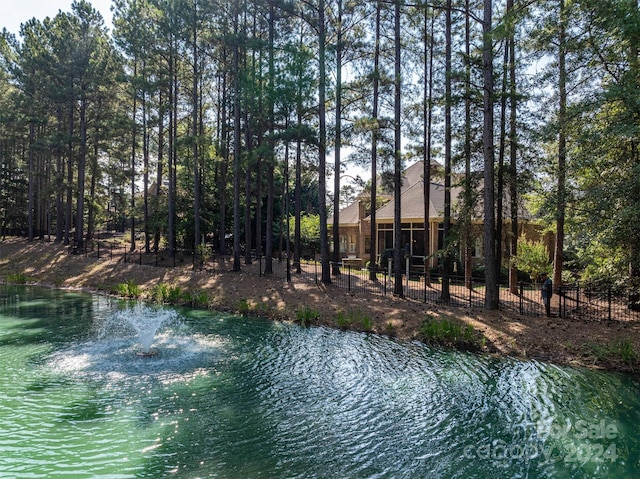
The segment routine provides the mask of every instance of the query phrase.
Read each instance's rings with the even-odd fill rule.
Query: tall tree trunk
[[[334,189],[333,222],[332,226],[333,232],[333,262],[332,275],[340,275],[339,265],[341,258],[340,243],[339,224],[341,171],[342,121],[342,102],[341,95],[342,87],[341,83],[342,79],[342,52],[343,48],[342,39],[342,0],[337,0],[337,29],[336,52],[336,85],[335,89],[336,101],[335,140],[334,159],[335,157],[334,174]]]
[[[246,265],[252,264],[252,238],[251,203],[252,191],[251,186],[252,175],[250,166],[248,164],[245,168],[245,199],[246,197],[245,206],[245,248],[244,261]]]
[[[430,205],[431,201],[430,196],[431,174],[432,138],[432,131],[433,111],[432,107],[433,97],[434,71],[433,63],[435,42],[434,38],[435,24],[435,9],[432,8],[431,21],[430,28],[428,28],[428,13],[429,9],[425,6],[424,27],[424,69],[425,73],[424,77],[423,110],[423,177],[424,225],[424,234],[423,238],[425,253],[424,265],[425,271],[425,283],[430,286],[430,262],[429,257],[432,253],[431,248]]]
[[[447,0],[445,13],[446,17],[445,24],[445,124],[445,141],[444,190],[443,245],[444,249],[443,261],[441,299],[446,302],[450,300],[450,295],[449,284],[450,278],[452,250],[453,246],[451,236],[451,174],[452,152],[452,125],[451,114],[452,92],[452,31],[451,0]]]
[[[163,96],[162,91],[160,89],[158,101],[159,105],[158,120],[158,152],[156,178],[156,191],[155,189],[156,201],[155,208],[156,221],[159,221],[160,204],[160,200],[162,188],[163,175],[164,157],[165,148],[164,141],[165,130],[164,125],[165,107],[163,101]],[[154,241],[154,249],[157,253],[159,249],[160,243],[160,226],[158,223],[155,228]]]
[[[499,144],[497,174],[496,205],[496,262],[498,269],[499,276],[502,269],[503,241],[504,195],[504,177],[507,133],[506,128],[507,99],[508,77],[508,68],[509,54],[508,41],[505,41],[503,57],[503,64],[501,72],[502,78],[500,97],[500,121]]]
[[[35,126],[34,121],[29,121],[29,139],[28,162],[28,237],[28,241],[34,241],[34,222],[35,198],[34,200],[35,192],[35,179],[34,174],[35,170],[34,165],[35,135]]]
[[[485,268],[485,308],[490,310],[497,309],[499,300],[498,278],[496,260],[495,204],[494,153],[494,140],[493,136],[494,120],[493,108],[494,100],[492,27],[492,0],[484,0],[483,19],[483,83],[484,87],[483,94],[483,147],[484,169],[484,246]]]
[[[77,186],[78,190],[77,194],[76,227],[76,244],[79,250],[84,249],[84,239],[83,235],[84,223],[84,212],[85,176],[87,149],[87,122],[86,117],[87,101],[85,97],[85,88],[83,85],[80,103],[80,151],[78,157]]]
[[[147,93],[143,91],[142,102],[142,116],[143,156],[143,214],[145,241],[144,244],[146,254],[150,252],[150,230],[149,223],[150,223],[149,210],[149,129],[148,125],[149,121],[149,107],[147,99]]]
[[[63,231],[65,227],[63,210],[64,208],[64,188],[62,187],[64,183],[64,162],[61,148],[57,146],[55,156],[56,154],[56,238],[55,242],[61,242],[63,239]],[[62,109],[58,107],[57,114],[57,127],[58,135],[62,136],[63,128],[63,116]]]
[[[558,61],[559,87],[559,102],[558,121],[559,125],[558,142],[557,199],[556,224],[556,236],[555,241],[553,283],[556,291],[561,287],[562,280],[564,236],[566,198],[566,117],[567,100],[566,83],[567,79],[566,66],[566,19],[565,0],[559,0],[559,38]]]
[[[65,222],[64,246],[68,246],[71,240],[71,230],[73,227],[73,217],[72,213],[73,195],[73,138],[75,133],[74,120],[74,106],[72,101],[69,107],[69,116],[67,154],[68,154],[67,163],[68,161],[67,172],[66,197]]]
[[[233,54],[233,69],[234,83],[233,87],[234,95],[234,164],[233,168],[234,176],[234,204],[233,208],[234,220],[233,238],[234,242],[233,255],[233,271],[240,271],[241,267],[240,260],[240,178],[241,171],[240,164],[241,145],[240,138],[241,131],[240,124],[240,95],[239,46],[238,41],[239,30],[238,26],[239,16],[238,10],[236,10],[234,20],[234,34],[235,38]]]
[[[372,281],[377,281],[377,228],[376,221],[377,199],[377,175],[379,128],[378,116],[379,104],[379,96],[380,74],[379,66],[380,58],[381,24],[381,1],[377,0],[376,5],[375,36],[374,64],[373,75],[373,91],[372,120],[373,126],[371,142],[371,190],[370,239],[370,258],[369,279]]]
[[[273,235],[275,189],[274,182],[275,155],[275,73],[274,52],[275,30],[275,12],[273,3],[269,2],[269,9],[268,57],[268,113],[269,117],[268,134],[267,179],[267,207],[266,230],[266,239],[265,246],[266,250],[265,267],[265,274],[269,275],[273,273]]]
[[[260,259],[263,255],[262,240],[262,186],[263,178],[262,173],[263,163],[262,158],[258,156],[256,159],[256,180],[255,193],[256,199],[255,222],[256,248],[256,254]],[[257,151],[261,151],[262,142],[261,138],[258,138]]]
[[[221,88],[218,93],[219,102],[221,106],[219,136],[218,143],[220,151],[221,161],[219,166],[218,187],[218,195],[219,217],[218,233],[219,253],[226,256],[226,196],[227,176],[229,161],[229,154],[227,124],[227,73],[225,70],[222,74]],[[223,50],[223,57],[227,58],[227,51],[225,47]]]
[[[286,259],[289,260],[291,252],[290,237],[290,200],[289,196],[290,190],[290,178],[289,166],[290,146],[288,140],[285,145],[285,159],[284,178],[282,195],[284,202],[280,229],[281,231],[280,251],[282,251],[282,236],[283,232],[286,245]],[[289,116],[285,120],[285,131],[288,131],[289,127]]]
[[[134,86],[133,94],[132,117],[132,128],[131,151],[131,196],[130,200],[131,228],[131,241],[130,250],[134,251],[136,247],[135,237],[136,235],[135,212],[135,198],[136,164],[137,140],[137,131],[138,127],[136,122],[137,120],[137,87]],[[134,57],[134,71],[133,73],[134,85],[137,81],[137,59]]]
[[[394,103],[394,285],[393,294],[403,298],[404,294],[402,280],[402,272],[404,264],[403,252],[401,222],[402,218],[401,213],[402,160],[401,147],[401,32],[400,28],[401,24],[400,17],[401,13],[400,0],[395,0],[394,31],[394,82],[395,86]]]
[[[319,147],[318,178],[319,194],[320,243],[321,255],[321,280],[323,284],[331,284],[330,265],[330,260],[328,244],[327,210],[326,199],[326,108],[325,104],[326,90],[326,45],[325,4],[324,0],[318,0],[318,31],[319,53],[319,135],[318,143]]]
[[[192,44],[192,73],[193,77],[192,82],[192,140],[193,142],[192,149],[194,173],[193,180],[194,208],[194,248],[202,242],[200,213],[201,203],[201,185],[199,131],[199,113],[200,109],[199,104],[199,57],[198,53],[197,2],[194,2],[193,7]]]
[[[509,179],[510,214],[511,218],[510,249],[509,274],[509,286],[512,293],[518,292],[518,284],[517,268],[513,259],[517,257],[518,239],[518,194],[517,151],[518,147],[517,136],[517,95],[516,72],[515,45],[515,31],[511,30],[509,33],[508,43],[509,55],[509,79],[510,89],[509,93],[510,101],[509,136],[510,154]],[[514,5],[514,0],[507,0],[507,7],[508,11],[513,11]]]
[[[96,194],[96,185],[99,167],[98,164],[98,160],[99,148],[97,139],[99,135],[97,128],[94,132],[95,136],[95,140],[93,143],[93,153],[91,157],[91,170],[90,191],[89,195],[90,201],[88,205],[88,216],[86,238],[88,241],[94,239],[95,229],[95,216]]]
[[[177,97],[178,93],[177,82],[177,52],[175,46],[175,39],[172,39],[169,61],[169,79],[170,83],[169,90],[169,118],[168,133],[169,137],[168,142],[168,213],[168,235],[169,257],[174,258],[176,254],[175,222],[176,218],[175,209],[175,198],[176,188],[174,175],[176,158],[177,116]]]
[[[465,168],[464,198],[466,209],[463,244],[464,250],[464,259],[465,285],[468,289],[472,289],[472,271],[473,267],[472,258],[472,249],[473,233],[472,228],[474,199],[472,178],[471,177],[471,143],[472,139],[471,122],[471,108],[472,104],[471,91],[471,29],[470,22],[471,16],[469,0],[465,0],[465,7],[465,99],[464,103],[465,107],[464,159]]]
[[[302,139],[298,137],[296,143],[295,172],[294,195],[294,264],[296,274],[302,274],[301,265],[301,213],[302,209],[301,186],[302,154]],[[296,97],[296,123],[298,136],[301,130],[303,117],[303,108],[302,89],[304,69],[303,70],[302,61],[297,72],[298,76],[297,92]],[[304,43],[304,36],[301,28],[299,43],[299,48],[301,51]]]

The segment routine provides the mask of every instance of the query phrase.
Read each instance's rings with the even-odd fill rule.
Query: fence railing
[[[640,289],[628,287],[615,287],[602,283],[564,284],[552,298],[551,307],[552,315],[563,317],[597,321],[640,321]],[[167,248],[146,253],[141,247],[131,252],[130,247],[111,241],[91,241],[81,250],[73,246],[69,248],[70,253],[96,258],[103,258],[141,265],[172,268],[189,266],[195,270],[212,272],[232,269],[233,259],[228,255],[219,255],[205,249],[199,250],[176,249],[172,256]],[[426,303],[460,307],[477,308],[484,306],[485,288],[484,281],[476,278],[467,283],[464,277],[455,275],[444,278],[439,274],[407,270],[401,275],[403,297]],[[372,294],[384,296],[393,295],[395,279],[393,272],[387,267],[372,271],[345,262],[337,264],[337,268],[330,262],[330,269],[340,271],[331,277],[332,286],[351,292]],[[298,264],[287,258],[273,257],[270,262],[263,256],[251,259],[251,265],[242,264],[243,271],[286,281],[321,282],[321,262],[303,260]],[[539,316],[546,315],[538,284],[520,282],[515,289],[501,283],[498,287],[500,309],[522,315]]]

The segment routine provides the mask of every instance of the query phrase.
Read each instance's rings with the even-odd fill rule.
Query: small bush
[[[247,299],[241,299],[240,301],[239,299],[237,306],[237,313],[243,316],[247,316],[251,310],[251,308]]]
[[[361,318],[361,320],[362,328],[366,331],[372,331],[373,327],[373,319],[365,315],[364,314]]]
[[[171,304],[174,304],[178,303],[182,300],[183,296],[182,292],[180,287],[175,286],[175,287],[171,286],[168,290],[167,302]]]
[[[17,273],[13,274],[9,274],[7,277],[7,282],[13,284],[26,284],[27,282],[27,278],[25,274],[23,273]]]
[[[317,321],[320,317],[320,313],[306,306],[302,308],[297,310],[296,311],[296,319],[302,326],[306,326],[313,321]]]
[[[353,321],[351,317],[347,316],[344,312],[340,311],[339,311],[336,316],[335,318],[335,322],[338,327],[342,329],[348,329],[351,325]]]
[[[117,293],[121,296],[128,298],[138,298],[141,294],[141,290],[140,286],[136,284],[133,280],[128,280],[128,281],[118,284],[117,289]]]
[[[637,354],[635,350],[632,342],[628,339],[623,339],[616,342],[614,346],[618,354],[624,363],[629,364],[635,363],[637,360]]]
[[[617,361],[621,361],[628,365],[634,365],[638,360],[638,355],[631,340],[627,339],[622,339],[608,344],[603,345],[595,343],[587,343],[583,344],[582,348],[585,355],[593,357],[602,362]]]
[[[457,321],[447,318],[440,320],[428,315],[423,324],[420,331],[427,341],[447,346],[474,350],[480,348],[480,342],[474,333],[474,328],[470,325],[464,325]]]
[[[184,302],[189,304],[193,303],[191,297],[181,291],[180,287],[171,286],[165,283],[159,283],[153,287],[151,294],[153,301],[163,304],[167,303],[170,304],[178,304]]]
[[[394,326],[392,322],[393,321],[387,321],[387,323],[385,325],[385,329],[387,333],[389,336],[393,336],[394,334]]]
[[[165,283],[159,283],[152,288],[151,295],[152,300],[158,303],[166,303],[169,293],[169,286]]]
[[[195,294],[194,295],[194,300],[195,304],[199,306],[203,306],[207,307],[209,304],[209,297],[207,293],[203,291],[202,291]]]

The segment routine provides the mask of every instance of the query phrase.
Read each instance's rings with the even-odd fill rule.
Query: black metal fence
[[[615,286],[604,283],[574,283],[562,286],[557,294],[552,296],[551,311],[553,316],[598,321],[640,321],[640,290],[636,288]],[[219,255],[205,248],[191,250],[177,249],[172,256],[168,249],[146,252],[141,248],[131,251],[130,247],[118,241],[88,241],[85,248],[70,247],[68,252],[96,258],[102,258],[155,267],[190,267],[195,270],[209,272],[231,270],[234,262],[229,255]],[[485,283],[475,278],[467,284],[464,277],[454,275],[444,280],[440,274],[426,274],[422,271],[410,271],[402,274],[402,289],[404,297],[426,303],[469,308],[480,308],[484,307]],[[349,262],[328,265],[333,273],[331,279],[333,286],[355,293],[365,293],[385,296],[394,294],[394,275],[389,273],[388,268],[381,268],[373,272],[354,265]],[[251,265],[242,264],[243,271],[286,281],[302,281],[316,283],[321,281],[321,263],[316,260],[304,260],[295,265],[290,259],[273,257],[269,262],[264,256],[251,259]],[[522,315],[539,316],[546,315],[538,284],[520,282],[515,289],[504,285],[498,285],[500,309]]]

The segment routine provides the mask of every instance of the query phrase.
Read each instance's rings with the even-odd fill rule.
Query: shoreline
[[[616,372],[638,377],[640,369],[640,324],[632,322],[606,321],[602,322],[528,316],[482,309],[448,307],[387,296],[382,297],[366,293],[350,293],[333,286],[318,285],[294,279],[292,283],[254,274],[255,264],[234,272],[223,269],[216,271],[193,271],[190,266],[167,268],[124,263],[106,258],[99,259],[70,255],[63,245],[38,241],[30,242],[20,238],[9,238],[0,244],[0,282],[8,283],[12,275],[23,275],[27,284],[123,297],[117,293],[119,285],[128,282],[142,293],[142,300],[152,300],[151,294],[158,291],[160,283],[182,293],[180,304],[188,306],[248,316],[381,334],[402,341],[416,340],[429,344],[494,356],[546,362],[558,365]],[[429,335],[445,324],[453,328],[453,336],[465,336],[462,341],[445,334]]]

